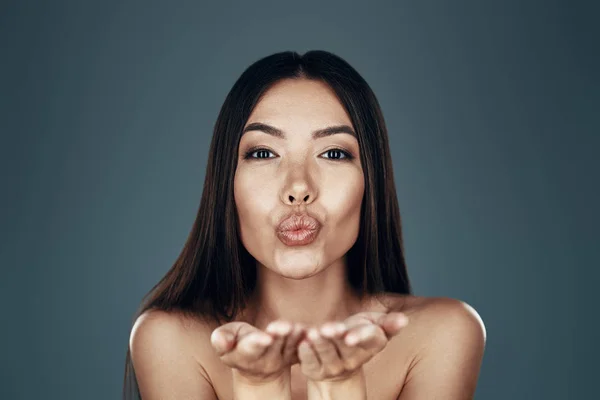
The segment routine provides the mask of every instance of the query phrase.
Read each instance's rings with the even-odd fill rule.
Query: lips
[[[276,230],[277,236],[283,243],[289,246],[296,246],[309,244],[315,239],[319,232],[321,225],[318,220],[306,214],[292,214],[280,222]]]

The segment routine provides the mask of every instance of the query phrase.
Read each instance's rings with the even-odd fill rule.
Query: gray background
[[[229,1],[208,5],[201,2],[27,1],[1,3],[0,29],[1,229],[2,350],[0,399],[118,399],[131,318],[142,297],[169,268],[182,248],[198,208],[212,127],[227,92],[244,69],[259,58],[278,51],[324,49],[344,57],[366,78],[379,98],[388,125],[405,236],[407,260],[416,295],[457,297],[476,308],[487,326],[488,340],[476,399],[591,399],[598,370],[596,361],[597,311],[592,303],[598,276],[598,180],[599,119],[597,6],[565,1],[441,1],[335,2]]]

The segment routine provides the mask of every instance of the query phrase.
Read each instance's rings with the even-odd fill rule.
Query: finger
[[[352,356],[356,351],[353,347],[350,347],[344,343],[344,339],[345,335],[349,332],[349,327],[345,323],[339,322],[325,323],[321,328],[321,334],[332,342],[336,348],[340,359],[344,359]]]
[[[343,321],[344,325],[346,326],[347,330],[350,330],[356,327],[375,323],[372,318],[367,315],[363,315],[366,313],[361,313],[352,316]]]
[[[373,324],[363,324],[365,325],[358,326],[350,330],[344,338],[344,343],[348,346],[355,346],[361,344],[361,347],[364,347],[364,343],[368,343],[370,341],[375,337],[379,336],[380,340],[382,338],[386,341],[385,334],[382,329],[379,325]]]
[[[251,358],[257,358],[261,356],[268,348],[272,343],[274,339],[269,335],[263,332],[258,331],[250,334],[240,340],[237,345],[237,349],[241,355]]]
[[[304,374],[310,374],[320,370],[321,364],[309,341],[304,338],[300,343],[298,347],[298,356],[301,365],[301,369]]]
[[[405,313],[392,311],[387,313],[377,312],[363,312],[356,314],[349,318],[350,320],[357,319],[358,321],[362,320],[366,320],[379,325],[386,331],[386,334],[394,334],[398,332],[400,328],[406,326],[408,322],[408,318]]]
[[[284,321],[278,320],[270,323],[264,331],[272,336],[274,340],[267,350],[263,355],[263,357],[272,357],[281,358],[287,341],[293,327],[291,323]]]
[[[223,355],[232,349],[235,345],[235,334],[226,329],[216,328],[212,333],[210,339],[211,343],[213,347],[216,351],[219,356]]]
[[[387,340],[381,328],[374,324],[365,324],[351,330],[342,338],[336,339],[336,343],[338,347],[344,367],[349,371],[353,371],[371,359],[374,355],[378,353],[385,347]]]
[[[388,339],[397,334],[409,323],[408,318],[405,313],[397,312],[390,312],[379,319],[379,324],[384,331]]]
[[[341,322],[328,322],[323,325],[320,330],[321,335],[327,338],[332,339],[341,337],[346,333],[348,329],[347,325]]]
[[[232,350],[237,342],[250,333],[258,331],[258,329],[248,323],[235,321],[237,322],[230,322],[216,328],[211,335],[211,343],[219,355],[221,355]]]
[[[354,346],[349,346],[345,343],[344,338],[350,331],[346,324],[341,322],[337,322],[335,323],[327,323],[322,326],[321,330],[321,334],[333,342],[337,349],[339,356],[343,363],[350,359],[353,359],[359,349]],[[365,326],[364,321],[363,324],[357,326]]]
[[[245,336],[238,340],[234,348],[224,354],[220,354],[221,361],[230,367],[244,369],[250,365],[264,353],[272,341],[271,336],[263,332],[258,331]]]
[[[358,328],[345,338],[345,343],[350,346],[354,346],[365,350],[373,355],[383,349],[387,343],[388,340],[382,328],[375,324],[360,327]]]
[[[341,365],[341,360],[337,348],[331,340],[320,335],[319,331],[313,327],[308,333],[308,337],[318,358],[323,366],[326,366],[330,369],[335,369]]]
[[[293,364],[297,363],[299,362],[297,350],[300,341],[304,339],[306,335],[306,327],[301,324],[294,324],[292,332],[289,335],[283,350],[283,355],[284,359],[289,360]]]

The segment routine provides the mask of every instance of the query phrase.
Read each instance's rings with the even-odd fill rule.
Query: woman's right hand
[[[297,351],[299,342],[305,338],[307,328],[301,324],[278,320],[270,323],[264,331],[257,328],[245,322],[231,322],[223,325],[214,330],[211,335],[211,343],[222,361],[234,370],[243,379],[249,382],[264,383],[280,379],[285,373],[290,371],[291,365],[299,362]]]

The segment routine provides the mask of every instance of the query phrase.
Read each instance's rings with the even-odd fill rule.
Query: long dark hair
[[[171,310],[210,318],[220,323],[232,321],[244,307],[255,286],[256,280],[255,260],[242,245],[238,230],[238,216],[234,202],[233,185],[237,161],[236,155],[243,127],[255,106],[266,91],[274,84],[283,79],[309,79],[322,81],[331,87],[348,113],[357,135],[364,175],[365,192],[361,209],[360,228],[357,240],[347,254],[348,280],[360,296],[388,293],[412,294],[406,268],[399,210],[396,193],[386,125],[378,101],[366,81],[343,59],[327,51],[309,51],[302,55],[291,51],[285,51],[262,58],[248,67],[235,83],[226,98],[217,118],[210,147],[203,190],[197,215],[182,251],[169,271],[146,295],[132,322],[149,309]],[[123,395],[126,400],[140,398],[129,348],[127,349]]]

